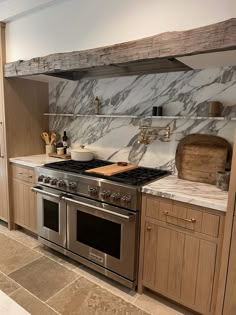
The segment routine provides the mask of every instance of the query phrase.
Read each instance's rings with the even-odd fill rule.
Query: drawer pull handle
[[[196,223],[196,219],[195,218],[187,219],[182,218],[174,216],[169,214],[168,211],[163,211],[163,214],[166,216],[181,220],[182,220],[189,223]]]
[[[29,174],[28,178],[32,178],[34,176],[30,175]]]
[[[23,175],[22,171],[21,173],[20,171],[19,175]]]
[[[147,227],[147,231],[151,231],[152,228],[149,226]]]

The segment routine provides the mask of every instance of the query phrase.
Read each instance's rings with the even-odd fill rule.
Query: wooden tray
[[[62,159],[71,159],[71,155],[65,154],[61,155],[57,155],[57,153],[51,153],[49,154],[48,155],[48,156],[57,158]]]
[[[192,181],[201,182],[211,184],[216,184],[216,173],[219,171],[223,171],[227,168],[230,168],[230,166],[232,151],[231,145],[224,139],[220,137],[216,136],[206,135],[192,134],[182,139],[179,143],[176,152],[176,167],[178,171],[178,176],[180,179],[184,179]]]
[[[105,176],[110,176],[124,172],[130,170],[134,169],[139,167],[140,166],[130,164],[126,166],[121,166],[116,164],[113,164],[109,165],[92,169],[88,170],[87,170],[84,172],[90,173],[94,173],[99,174]]]

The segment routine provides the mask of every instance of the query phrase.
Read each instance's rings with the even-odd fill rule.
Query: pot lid
[[[86,148],[85,147],[84,145],[80,145],[80,147],[76,149],[71,150],[71,152],[87,153],[92,153],[91,150],[90,150]]]

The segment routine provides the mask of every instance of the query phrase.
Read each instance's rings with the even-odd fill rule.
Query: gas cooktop
[[[102,178],[113,181],[129,185],[138,186],[142,186],[154,180],[162,177],[169,174],[169,172],[165,170],[157,169],[153,168],[141,167],[123,172],[115,175],[109,176],[104,176],[99,174],[93,173],[88,174],[84,171],[91,169],[108,165],[113,164],[112,162],[98,159],[94,159],[94,160],[83,162],[70,160],[66,161],[58,162],[51,163],[44,166],[46,168],[67,172],[100,178]]]

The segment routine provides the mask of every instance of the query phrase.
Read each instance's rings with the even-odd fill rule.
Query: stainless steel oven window
[[[66,204],[61,198],[61,193],[58,193],[58,191],[52,189],[36,187],[33,187],[33,191],[37,192],[37,201],[38,223],[38,235],[43,238],[56,244],[62,247],[66,247],[66,222],[67,218],[66,211]]]
[[[86,245],[96,249],[104,253],[114,257],[120,260],[121,250],[121,224],[92,215],[78,210],[77,211],[77,241],[78,241]]]
[[[47,199],[43,199],[43,226],[50,229],[56,232],[59,232],[59,204],[54,202]]]

